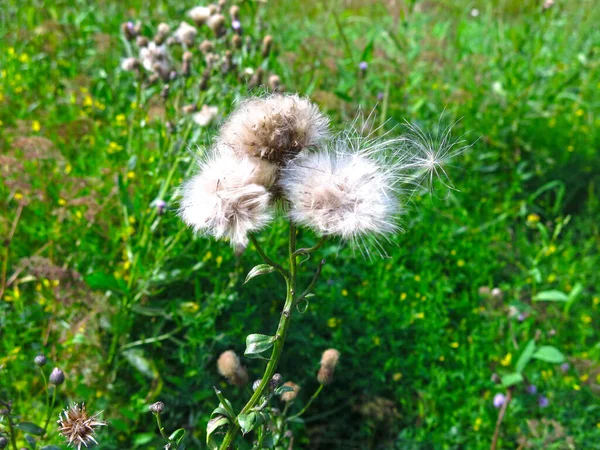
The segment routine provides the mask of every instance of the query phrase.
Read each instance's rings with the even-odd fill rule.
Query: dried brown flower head
[[[237,386],[241,386],[247,383],[248,377],[246,370],[241,364],[239,358],[233,350],[227,350],[220,355],[217,362],[217,367],[220,374],[224,377],[232,384]]]
[[[338,363],[340,354],[338,350],[334,349],[328,349],[323,353],[321,361],[321,367],[318,373],[317,380],[323,385],[328,385],[333,381],[333,377],[337,363]]]
[[[97,427],[104,426],[108,423],[99,419],[100,412],[90,415],[86,409],[85,404],[78,405],[75,402],[71,407],[63,411],[59,418],[59,432],[66,438],[68,445],[80,450],[82,445],[86,447],[92,442],[98,444],[95,438],[95,432]]]
[[[294,389],[291,391],[286,392],[281,395],[281,400],[285,402],[290,402],[294,400],[297,396],[301,388],[300,386],[290,380],[282,385]]]

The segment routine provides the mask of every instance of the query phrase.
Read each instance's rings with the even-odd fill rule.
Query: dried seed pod
[[[321,367],[318,373],[317,378],[320,384],[325,385],[330,384],[333,380],[335,369],[339,360],[340,354],[338,350],[334,349],[328,349],[323,353],[321,361]]]
[[[209,53],[213,50],[214,46],[212,42],[208,40],[204,40],[199,46],[199,50],[205,55]]]
[[[170,87],[168,84],[165,84],[161,90],[160,97],[165,101],[167,100],[169,95]]]
[[[210,7],[199,6],[194,8],[193,8],[188,12],[188,16],[192,19],[197,26],[200,26],[206,23],[206,22],[212,14]]]
[[[193,56],[192,52],[187,51],[183,53],[182,60],[183,58],[182,67],[182,73],[184,77],[189,77],[191,73],[191,63]]]
[[[240,9],[239,6],[235,5],[231,6],[231,7],[229,11],[232,20],[239,20],[239,13]]]
[[[232,36],[232,40],[231,40],[233,48],[234,48],[238,49],[242,47],[243,42],[241,37],[239,34],[235,34]]]
[[[283,386],[286,386],[292,389],[292,391],[284,392],[281,396],[281,400],[285,402],[290,402],[294,400],[297,396],[301,387],[295,383],[291,381],[287,381]]]
[[[217,367],[220,374],[224,377],[232,384],[237,386],[241,386],[247,383],[248,377],[246,370],[241,364],[239,358],[233,350],[229,350],[222,353],[219,357],[217,363]]]
[[[207,20],[207,25],[213,32],[217,37],[222,36],[225,32],[225,17],[220,14],[216,14],[212,16]]]
[[[140,68],[140,61],[136,58],[131,57],[129,58],[125,58],[121,63],[121,68],[126,71],[134,71]]]
[[[252,89],[253,88],[260,86],[262,83],[263,76],[264,72],[262,68],[260,67],[256,69],[256,70],[250,79],[248,83],[248,88]]]
[[[211,73],[210,68],[206,68],[203,73],[199,85],[199,90],[202,91],[206,91],[208,88]]]
[[[267,58],[271,51],[273,38],[269,35],[268,35],[263,38],[262,44],[261,55],[265,58]]]
[[[147,46],[149,42],[148,38],[144,36],[137,36],[136,41],[136,45],[137,43],[138,47],[142,48]]]
[[[269,76],[268,83],[270,89],[274,91],[278,91],[280,86],[280,77],[277,75],[273,74]]]

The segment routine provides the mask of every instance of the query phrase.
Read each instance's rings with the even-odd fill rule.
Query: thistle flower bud
[[[234,5],[230,8],[229,12],[232,20],[239,20],[239,12],[240,10],[239,6],[235,5]]]
[[[136,27],[133,22],[129,21],[128,22],[122,23],[121,26],[121,30],[128,41],[131,41],[136,38],[138,30]]]
[[[251,36],[247,35],[246,34],[244,41],[245,45],[245,49],[247,53],[250,53],[252,49],[252,40]]]
[[[141,48],[147,46],[149,42],[148,38],[144,36],[137,36],[136,41],[137,46]]]
[[[259,66],[251,77],[248,83],[248,88],[250,89],[255,88],[261,85],[264,73],[263,69]]]
[[[283,393],[281,396],[281,400],[285,402],[290,402],[296,399],[297,396],[301,387],[295,383],[291,381],[288,381],[282,386],[286,386],[292,389],[292,391],[288,391]]]
[[[51,373],[49,377],[49,383],[58,386],[64,383],[65,379],[65,377],[64,372],[60,369],[55,367]]]
[[[359,68],[360,72],[364,74],[368,68],[368,63],[364,61],[361,61],[359,64]]]
[[[195,104],[187,104],[189,105],[184,105],[182,108],[183,113],[185,114],[189,114],[197,111],[197,105]]]
[[[236,34],[242,34],[242,29],[241,22],[238,20],[233,20],[231,26],[233,30],[234,30]]]
[[[271,51],[273,38],[269,35],[268,35],[263,38],[262,44],[261,55],[265,58],[267,58]]]
[[[231,39],[232,46],[237,49],[241,48],[243,43],[241,36],[237,34],[234,34]]]
[[[237,386],[241,386],[247,383],[248,377],[246,370],[242,365],[238,357],[234,351],[229,350],[222,353],[219,357],[217,363],[218,372],[232,384]]]
[[[208,40],[204,40],[199,46],[200,51],[205,55],[209,53],[213,50],[214,46],[212,42]]]
[[[491,296],[491,291],[489,287],[486,286],[482,286],[478,289],[478,293],[481,298],[487,298]]]
[[[334,349],[328,349],[323,353],[321,361],[321,366],[317,378],[320,384],[325,385],[329,385],[333,381],[333,377],[339,358],[340,354],[338,350]]]
[[[272,74],[274,75],[269,76],[268,82],[269,88],[273,91],[278,91],[280,86],[280,81],[281,81],[279,76]]]
[[[163,199],[157,198],[151,204],[152,207],[156,208],[157,212],[158,215],[162,215],[165,211],[167,206],[167,204]]]
[[[45,356],[40,354],[34,358],[34,362],[37,366],[41,367],[45,365],[47,362],[47,360]]]
[[[282,378],[281,374],[277,373],[275,373],[269,382],[269,389],[271,390],[275,390],[282,382]]]
[[[166,128],[169,134],[173,134],[175,133],[177,129],[175,125],[172,121],[167,121],[166,124]]]
[[[127,71],[133,71],[139,69],[140,65],[140,61],[137,58],[131,57],[122,60],[121,65],[122,70]]]
[[[174,70],[173,70],[169,72],[168,77],[168,81],[172,82],[172,81],[176,80],[178,75],[176,71]]]
[[[225,17],[220,14],[214,14],[207,20],[206,24],[213,32],[217,37],[222,36],[225,32]]]
[[[229,73],[233,66],[233,53],[229,50],[228,49],[225,53],[223,60],[222,68],[222,72],[225,74]]]
[[[260,385],[261,381],[262,380],[258,379],[253,382],[252,390],[255,391],[257,390]]]
[[[168,35],[169,34],[171,30],[169,25],[165,23],[160,23],[157,28],[157,32],[160,34],[164,35]]]
[[[0,436],[0,449],[5,449],[7,447],[8,443],[9,442],[7,438],[3,436]]]
[[[159,401],[158,401],[149,406],[149,410],[154,414],[158,414],[162,413],[165,409],[165,405],[163,402]]]

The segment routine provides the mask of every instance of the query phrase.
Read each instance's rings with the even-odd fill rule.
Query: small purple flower
[[[130,31],[134,31],[135,26],[133,22],[132,21],[128,21],[126,24],[127,29]]]
[[[540,408],[546,408],[548,405],[549,407],[549,402],[548,398],[542,395],[538,397],[538,404]]]
[[[366,71],[368,67],[368,63],[364,61],[363,61],[359,63],[359,69],[362,71]]]
[[[499,408],[502,407],[506,399],[504,394],[500,393],[499,393],[495,395],[493,399],[493,404],[495,408]]]
[[[162,215],[163,214],[165,210],[167,205],[165,201],[161,199],[157,199],[152,202],[151,206],[155,207],[157,209],[157,213],[160,215]]]
[[[241,22],[238,20],[233,20],[231,25],[233,30],[239,31],[241,28]]]
[[[518,317],[518,321],[521,322],[523,322],[525,320],[526,316],[524,313],[519,313]]]
[[[383,92],[379,92],[377,95],[377,99],[380,101],[384,99],[384,94]]]
[[[526,391],[530,394],[536,394],[537,390],[537,387],[535,385],[531,384],[526,387]]]
[[[560,365],[561,372],[562,371],[564,373],[568,372],[570,368],[570,366],[568,362],[565,362]]]

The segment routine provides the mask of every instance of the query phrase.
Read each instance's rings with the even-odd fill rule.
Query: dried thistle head
[[[273,40],[272,36],[268,35],[263,38],[262,44],[261,53],[261,54],[264,58],[268,57],[271,51]]]
[[[323,385],[329,385],[333,380],[334,372],[339,360],[340,354],[338,350],[334,349],[328,349],[323,352],[321,362],[321,366],[317,376],[319,383]]]
[[[242,386],[248,382],[248,375],[245,368],[241,364],[239,358],[235,352],[231,350],[227,350],[220,355],[217,361],[218,372],[232,384],[238,386]]]
[[[281,396],[281,400],[285,402],[290,402],[296,399],[297,396],[301,388],[299,385],[291,381],[288,381],[282,385],[292,389],[292,391],[288,391],[283,393]]]
[[[188,11],[188,15],[194,22],[198,26],[205,24],[212,14],[211,8],[203,6],[197,6]]]
[[[92,443],[99,444],[95,438],[96,428],[107,425],[107,422],[99,419],[100,412],[90,415],[87,410],[84,404],[79,405],[74,403],[71,407],[63,411],[59,418],[58,422],[59,426],[58,430],[62,436],[66,438],[68,445],[80,450],[82,445],[86,447]]]
[[[206,23],[209,28],[214,32],[215,36],[219,37],[225,33],[225,17],[221,14],[214,14],[208,19]]]
[[[260,98],[251,98],[240,103],[220,130],[219,142],[233,150],[235,154],[261,158],[277,164],[282,165],[295,156],[303,149],[317,146],[329,137],[329,119],[321,113],[318,107],[305,98],[295,95],[287,95],[276,93]]]
[[[180,23],[179,27],[175,31],[173,35],[177,42],[181,43],[188,47],[194,46],[193,45],[198,32],[196,28],[184,21]]]

